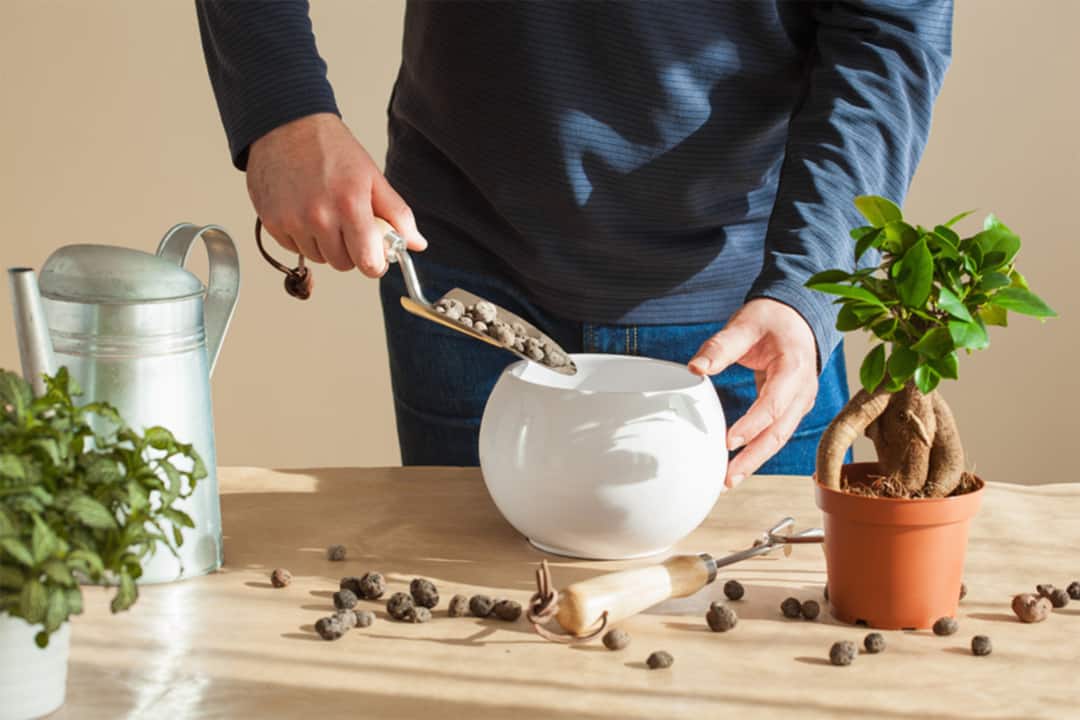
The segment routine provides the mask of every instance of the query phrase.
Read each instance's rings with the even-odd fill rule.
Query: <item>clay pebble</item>
[[[378,572],[368,572],[360,579],[358,596],[368,600],[373,600],[381,598],[385,592],[386,588],[386,581],[382,574]]]
[[[494,600],[488,596],[484,595],[474,595],[469,602],[469,608],[472,615],[476,617],[485,618],[490,616],[494,607]]]
[[[408,613],[414,605],[412,597],[408,594],[403,592],[395,592],[387,601],[386,609],[391,618],[398,620],[405,620]]]
[[[962,601],[966,596],[968,591],[966,584],[962,582],[960,587],[959,598]]]
[[[277,568],[272,571],[270,578],[271,585],[275,588],[283,588],[288,586],[292,581],[292,575],[289,570],[282,568]]]
[[[819,603],[813,600],[809,600],[801,603],[801,614],[804,619],[811,621],[817,619],[820,613],[820,607]]]
[[[361,578],[353,576],[341,577],[339,581],[339,590],[349,590],[360,599],[364,596],[361,588]]]
[[[1042,622],[1048,617],[1052,609],[1052,605],[1049,599],[1032,593],[1022,593],[1013,597],[1012,606],[1013,611],[1022,622],[1029,623]]]
[[[357,626],[357,615],[352,609],[343,609],[335,612],[331,617],[347,629]]]
[[[646,661],[646,665],[651,669],[662,669],[672,667],[674,660],[673,656],[667,651],[660,650],[654,652],[649,655]]]
[[[721,603],[713,602],[706,614],[706,621],[711,630],[715,632],[725,632],[734,628],[739,620],[734,610],[725,604]]]
[[[829,657],[831,664],[835,666],[847,666],[852,664],[857,654],[857,649],[854,643],[850,641],[838,641],[830,647]]]
[[[866,652],[870,654],[877,654],[883,652],[886,646],[885,637],[880,633],[874,632],[866,635],[864,639],[864,647]]]
[[[415,605],[407,610],[403,619],[407,622],[416,623],[424,623],[429,621],[432,617],[431,612],[426,606]]]
[[[415,604],[430,609],[434,608],[438,605],[439,595],[436,586],[429,580],[422,578],[414,578],[410,584],[410,593]]]
[[[1055,609],[1060,609],[1065,607],[1069,604],[1070,598],[1068,592],[1064,589],[1060,588],[1056,588],[1051,591],[1048,598]]]
[[[992,650],[992,644],[990,638],[984,635],[977,635],[972,638],[971,645],[972,654],[976,656],[985,656],[991,654]]]
[[[339,610],[350,610],[355,607],[358,601],[358,597],[351,590],[346,589],[337,591],[333,595],[333,603],[335,608]]]
[[[955,634],[959,628],[957,620],[951,617],[940,617],[933,625],[932,629],[935,635],[942,636],[949,636]]]
[[[1080,600],[1080,581],[1072,581],[1067,588],[1068,593],[1070,598],[1074,600]]]
[[[495,616],[501,620],[509,622],[514,622],[519,619],[522,613],[522,605],[516,601],[505,599],[495,602],[492,612]]]
[[[603,645],[608,649],[614,651],[620,650],[626,648],[630,643],[630,635],[625,631],[618,628],[614,628],[605,633],[602,639]]]
[[[449,602],[447,612],[448,616],[453,617],[461,617],[467,614],[469,606],[469,601],[466,595],[458,594],[453,596]]]
[[[802,605],[798,599],[793,597],[788,597],[781,603],[781,612],[786,618],[795,619],[801,617],[802,611]]]
[[[745,589],[739,581],[735,580],[728,580],[723,587],[723,592],[728,599],[732,601],[737,601],[742,599],[745,594]]]
[[[375,619],[374,613],[369,610],[356,610],[354,613],[356,621],[356,626],[360,628],[365,628],[371,626]]]
[[[346,556],[346,546],[339,544],[333,544],[328,546],[326,552],[326,556],[328,560],[337,562],[344,561]]]
[[[324,617],[317,620],[314,627],[319,636],[328,641],[336,640],[342,637],[345,633],[347,629],[341,622],[333,617]]]

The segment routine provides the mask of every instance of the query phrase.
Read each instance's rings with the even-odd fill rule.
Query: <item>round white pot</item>
[[[503,516],[537,547],[556,554],[593,559],[622,559],[661,553],[701,524],[722,492],[727,460],[724,414],[712,383],[678,364],[638,357],[586,354],[573,356],[579,370],[575,376],[562,376],[525,360],[510,366],[500,377],[486,405],[480,430],[479,451],[483,475],[492,498]]]
[[[65,623],[52,635],[48,646],[42,650],[33,641],[40,627],[32,626],[20,618],[0,613],[0,720],[28,720],[41,717],[54,711],[64,704],[70,643],[70,623]]]

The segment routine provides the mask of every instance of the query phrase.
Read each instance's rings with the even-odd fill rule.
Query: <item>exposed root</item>
[[[816,467],[818,481],[827,487],[837,490],[841,489],[841,472],[844,460],[844,456],[857,437],[861,433],[882,414],[889,402],[891,395],[881,388],[872,393],[861,390],[850,400],[826,429],[822,436],[817,450]]]
[[[932,393],[933,410],[937,426],[930,458],[930,465],[925,486],[926,495],[930,497],[947,497],[961,485],[964,474],[964,453],[959,438],[959,432],[952,412],[945,400],[937,393]]]

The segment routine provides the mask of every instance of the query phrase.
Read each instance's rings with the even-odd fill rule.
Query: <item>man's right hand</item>
[[[380,277],[388,268],[381,232],[374,223],[374,217],[384,218],[403,236],[409,249],[419,251],[426,248],[427,242],[418,232],[411,209],[389,184],[368,154],[341,120],[334,114],[317,114],[304,117],[276,128],[254,142],[250,147],[247,168],[247,185],[252,202],[266,230],[286,249],[303,255],[310,261],[329,264],[337,270],[346,271],[355,267],[369,277]]]

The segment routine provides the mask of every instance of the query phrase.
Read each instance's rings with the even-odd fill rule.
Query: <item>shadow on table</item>
[[[357,479],[349,469],[327,469],[313,473],[317,480],[316,492],[274,492],[226,493],[221,498],[225,543],[225,569],[257,569],[288,568],[294,576],[326,577],[335,590],[340,577],[379,570],[392,585],[407,584],[413,577],[424,576],[444,585],[447,598],[459,585],[490,590],[531,592],[535,587],[534,573],[541,559],[549,560],[556,585],[561,587],[610,570],[617,565],[574,560],[549,555],[534,548],[503,520],[479,480],[451,472],[445,483],[414,482],[389,475]],[[334,563],[325,558],[325,547],[338,542],[347,546],[346,560]],[[269,589],[269,583],[246,582],[246,586]]]

